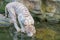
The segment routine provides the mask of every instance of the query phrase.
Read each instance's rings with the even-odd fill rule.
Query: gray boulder
[[[10,24],[9,19],[10,18],[4,18],[6,17],[1,14],[0,15],[0,27],[9,27]]]

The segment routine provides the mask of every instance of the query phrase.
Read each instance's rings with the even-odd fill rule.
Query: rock
[[[1,14],[0,15],[0,27],[9,27],[10,24],[9,19],[10,18],[4,18],[6,17]]]
[[[60,19],[60,4],[59,6],[60,2],[56,2],[56,6],[55,4],[56,8],[56,11],[53,13],[46,13],[46,18],[48,22],[53,23],[59,23]]]
[[[53,17],[47,17],[46,19],[48,20],[46,21],[52,24],[59,23],[59,19],[57,19]]]
[[[55,1],[60,1],[60,0],[52,0]]]
[[[1,14],[0,13],[0,18],[7,18]]]

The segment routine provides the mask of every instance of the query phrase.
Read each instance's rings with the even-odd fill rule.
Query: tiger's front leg
[[[13,19],[14,23],[13,22],[15,29],[18,31],[16,32],[20,32],[20,28],[18,27],[16,19]]]
[[[20,32],[20,28],[19,28],[17,23],[16,16],[15,12],[13,8],[12,8],[8,10],[11,22],[13,23],[15,28],[17,31],[18,32]]]

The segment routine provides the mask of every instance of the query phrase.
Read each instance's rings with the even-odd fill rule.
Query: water
[[[18,33],[18,35],[16,36],[14,36],[18,38],[18,40],[60,40],[60,24],[48,24],[49,23],[43,22],[43,23],[35,24],[36,27],[37,33],[35,34],[35,38],[34,39],[30,37],[27,37],[26,34],[23,33]],[[11,32],[13,35],[16,35],[13,31],[15,31],[14,29],[13,31],[12,30],[10,30],[10,28],[7,27],[7,28],[0,28],[0,40],[13,40],[13,36],[10,35],[10,32]],[[13,29],[12,27],[11,29]],[[9,31],[10,30],[10,32]],[[15,38],[15,39],[17,39]],[[11,31],[12,31],[12,32]]]

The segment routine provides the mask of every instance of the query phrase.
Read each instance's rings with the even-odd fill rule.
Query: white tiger
[[[12,23],[13,23],[15,28],[16,28],[17,32],[21,31],[22,32],[27,33],[28,36],[33,36],[36,32],[34,25],[34,20],[27,8],[21,3],[17,2],[10,2],[12,3],[8,3],[5,8],[5,16],[7,16],[7,10],[9,12],[8,16],[12,19],[10,19]],[[17,22],[16,18],[18,18],[18,21],[21,27],[21,29],[19,28]],[[17,15],[17,16],[16,17],[16,15]]]

